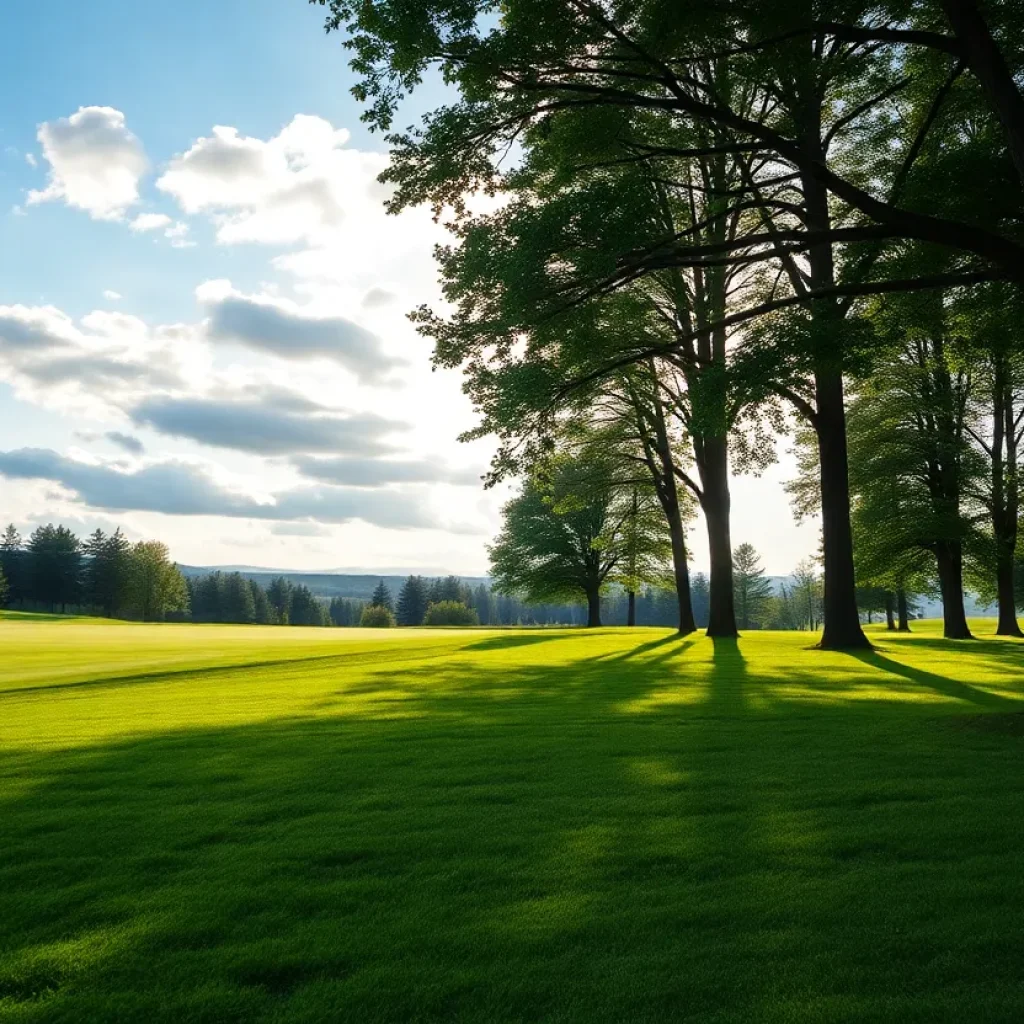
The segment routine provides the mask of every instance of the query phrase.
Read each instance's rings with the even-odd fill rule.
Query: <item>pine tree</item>
[[[289,624],[293,592],[293,587],[285,577],[276,577],[270,584],[267,591],[268,599],[273,610],[275,621],[283,626]]]
[[[250,580],[249,583],[253,601],[254,611],[254,622],[258,624],[272,624],[274,620],[274,614],[269,601],[266,590],[254,580]]]
[[[35,529],[29,541],[29,570],[32,598],[54,610],[59,606],[62,612],[66,611],[68,605],[77,603],[80,598],[81,584],[81,545],[79,539],[67,527],[48,524]]]
[[[0,541],[0,567],[5,577],[7,585],[6,602],[7,606],[12,606],[25,598],[24,585],[25,555],[21,536],[13,523],[8,525]]]
[[[371,606],[388,608],[388,611],[393,611],[393,602],[391,594],[383,579],[381,579],[374,591],[370,602]]]
[[[741,629],[759,628],[765,603],[773,594],[772,583],[767,579],[756,549],[748,543],[738,545],[734,553],[734,590],[738,623]]]
[[[255,621],[256,614],[255,603],[248,580],[239,573],[235,572],[225,575],[223,586],[222,621],[243,624],[251,623]]]
[[[399,626],[415,626],[422,625],[428,607],[426,582],[422,577],[415,575],[410,575],[404,583],[399,595],[396,613],[396,620]]]
[[[326,626],[328,622],[327,610],[322,602],[304,585],[300,585],[293,588],[291,594],[290,624],[296,626]]]
[[[710,610],[710,591],[708,578],[704,573],[699,572],[692,578],[691,589],[691,596],[695,620],[698,627],[707,628]]]

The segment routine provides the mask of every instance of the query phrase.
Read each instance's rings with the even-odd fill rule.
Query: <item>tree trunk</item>
[[[627,627],[636,627],[636,593],[632,590],[628,590],[628,600]]]
[[[1023,636],[1016,614],[1015,589],[1014,582],[1015,564],[1012,550],[1008,550],[997,541],[997,564],[996,569],[998,609],[997,635],[1017,637]]]
[[[974,639],[967,624],[963,594],[963,569],[962,546],[958,540],[941,543],[936,552],[937,567],[943,607],[944,637],[950,639]]]
[[[1017,620],[1014,581],[1015,554],[1017,543],[1020,502],[1017,461],[1018,457],[1016,413],[1006,357],[1001,352],[994,358],[993,429],[991,453],[991,516],[995,551],[998,612],[997,635],[1021,637],[1022,633]]]
[[[894,614],[894,594],[890,591],[886,591],[885,596],[885,610],[887,631],[896,631],[896,624]]]
[[[688,558],[685,541],[685,535],[679,509],[677,503],[673,514],[669,516],[669,524],[673,558],[674,579],[677,597],[679,616],[678,630],[681,635],[687,635],[697,630],[693,610],[689,575]]]
[[[907,596],[905,590],[901,588],[896,593],[897,601],[898,631],[903,632],[910,632],[909,624]]]
[[[731,535],[731,500],[728,477],[728,450],[725,438],[705,438],[703,444],[703,457],[699,466],[703,488],[701,499],[708,537],[710,565],[709,584],[709,620],[706,634],[711,637],[736,637],[738,633],[735,605]]]
[[[588,615],[587,628],[601,627],[600,593],[597,589],[587,593],[588,603]]]
[[[853,649],[870,647],[859,620],[856,596],[848,475],[848,460],[842,375],[838,370],[820,369],[815,375],[817,419],[815,424],[819,451],[824,572],[823,631],[820,647],[824,649]]]
[[[1021,180],[1024,185],[1024,99],[1002,54],[975,0],[942,0],[942,6],[957,39],[963,48],[963,54],[1004,131],[1009,151]]]

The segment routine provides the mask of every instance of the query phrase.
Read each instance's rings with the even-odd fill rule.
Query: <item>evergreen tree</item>
[[[193,621],[211,623],[225,621],[223,614],[223,574],[218,571],[191,581],[190,595]]]
[[[6,607],[9,591],[8,584],[1,565],[0,566],[0,607]]]
[[[460,578],[453,575],[449,575],[442,580],[439,587],[440,601],[457,602],[465,602],[467,595],[467,589],[463,584]]]
[[[759,629],[766,601],[773,595],[772,583],[767,579],[757,551],[748,542],[738,545],[734,553],[734,588],[738,623],[741,629]]]
[[[313,626],[322,627],[328,624],[327,610],[322,602],[304,584],[292,587],[289,621],[292,626]]]
[[[254,611],[254,623],[266,625],[274,623],[274,613],[269,601],[266,590],[254,580],[250,580],[249,583],[252,596]]]
[[[254,599],[248,580],[239,573],[235,572],[225,575],[223,582],[222,600],[221,609],[222,617],[220,621],[242,624],[255,622],[256,612]]]
[[[24,577],[25,573],[25,554],[21,537],[13,523],[8,525],[0,541],[0,567],[5,577],[7,585],[6,604],[11,606],[25,599]]]
[[[485,584],[481,583],[473,591],[472,605],[477,614],[480,624],[489,625],[493,623],[495,619],[496,611],[490,590]]]
[[[438,603],[444,600],[443,585],[443,580],[439,578],[434,578],[429,581],[427,592],[427,605]]]
[[[370,602],[371,606],[386,608],[389,612],[393,612],[393,602],[391,594],[383,579],[381,579],[374,591]]]
[[[293,587],[285,577],[276,577],[269,585],[267,595],[274,614],[274,620],[281,625],[288,625],[290,621],[291,606],[293,597]]]
[[[32,598],[54,610],[59,606],[62,612],[66,611],[67,606],[78,602],[81,595],[81,547],[79,539],[67,527],[48,524],[35,529],[29,541],[29,558],[28,565]]]
[[[698,627],[707,628],[709,619],[710,603],[710,593],[708,580],[704,573],[698,572],[693,578],[691,586],[692,601],[695,621]]]
[[[125,605],[129,584],[129,560],[130,546],[119,527],[112,535],[107,536],[97,529],[85,542],[84,549],[87,559],[84,573],[85,581],[85,602],[109,617],[113,617]]]
[[[422,626],[427,609],[427,589],[425,580],[421,577],[416,575],[410,575],[404,583],[399,595],[396,616],[397,623],[401,626]]]

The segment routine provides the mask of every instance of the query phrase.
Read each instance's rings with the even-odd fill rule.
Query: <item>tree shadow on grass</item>
[[[1001,709],[1020,708],[1019,700],[976,687],[964,682],[901,663],[884,655],[876,648],[870,651],[848,651],[849,656],[866,665],[903,678],[917,685],[926,687],[950,699],[969,703],[984,707]],[[929,641],[925,640],[920,643],[931,645]]]
[[[490,637],[469,644],[460,649],[471,651],[479,651],[502,650],[567,639],[580,639],[581,633],[567,633],[561,632],[552,632],[520,633]]]
[[[723,1024],[769,1018],[782,1004],[792,1019],[819,1019],[824,1006],[854,1007],[843,1019],[951,1019],[968,998],[974,1019],[1010,1019],[1024,1011],[1019,981],[1024,860],[1016,824],[1024,817],[1024,788],[1016,740],[938,729],[922,706],[818,704],[795,715],[793,702],[760,699],[772,681],[734,640],[717,640],[698,673],[680,654],[694,647],[668,638],[628,662],[577,659],[560,664],[468,657],[348,680],[344,661],[323,665],[324,691],[342,698],[333,710],[235,727],[185,729],[65,751],[0,751],[0,1009],[28,1021],[458,1021],[488,1024],[534,1020],[654,1023],[686,1016]],[[693,702],[623,713],[624,702],[670,687],[693,693]],[[344,699],[349,682],[381,689],[381,701]],[[219,699],[253,699],[231,684]]]

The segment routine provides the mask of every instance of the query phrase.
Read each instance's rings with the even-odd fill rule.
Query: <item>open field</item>
[[[369,631],[125,625],[12,618],[0,624],[0,1021],[291,1022],[295,1021],[652,1022],[1020,1021],[1024,1006],[1024,644],[990,638],[968,645],[944,641],[925,626],[908,638],[875,633],[878,652],[856,656],[808,651],[808,634],[752,634],[736,644],[649,630],[557,631]]]

